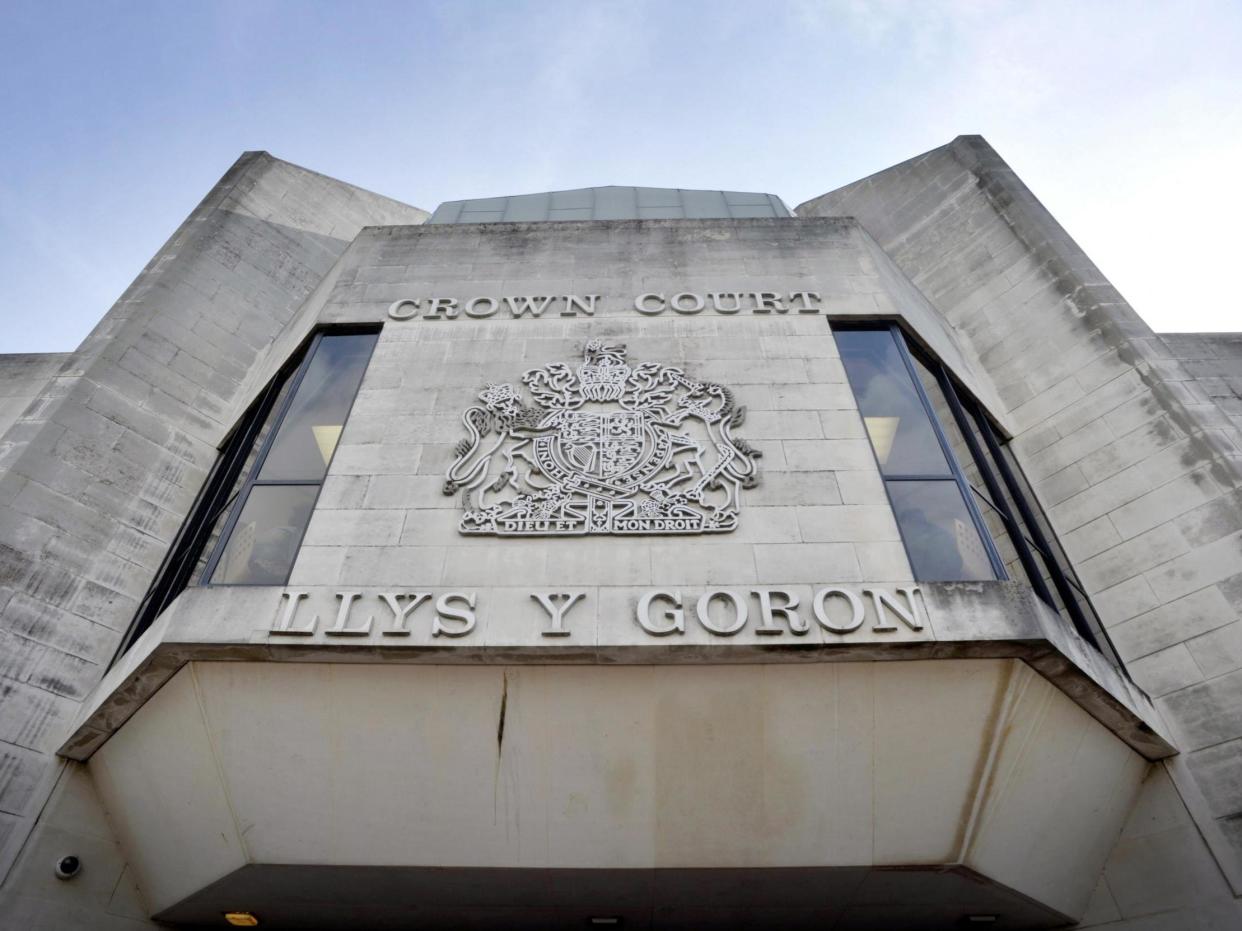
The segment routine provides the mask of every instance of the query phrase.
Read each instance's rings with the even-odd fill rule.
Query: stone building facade
[[[982,138],[962,138],[793,209],[771,194],[613,187],[445,203],[431,214],[254,152],[243,155],[75,352],[0,357],[0,927],[410,927],[1237,928],[1242,908],[1242,335],[1153,333]]]

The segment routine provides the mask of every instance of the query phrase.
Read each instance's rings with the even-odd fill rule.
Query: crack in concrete
[[[507,704],[508,680],[507,671],[503,675],[502,693],[501,696],[497,734],[498,758],[503,752],[503,740],[504,738]]]

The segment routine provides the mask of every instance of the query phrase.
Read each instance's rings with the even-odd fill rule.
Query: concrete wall
[[[25,855],[0,891],[0,916],[21,916],[22,927],[140,926],[139,893],[78,769],[49,755],[110,657],[238,411],[313,322],[386,322],[295,568],[293,582],[324,585],[699,586],[778,579],[792,583],[908,580],[911,574],[824,315],[638,316],[629,305],[640,291],[817,289],[833,316],[903,317],[999,416],[1136,680],[1156,696],[1186,754],[1155,769],[1088,908],[1089,925],[1128,928],[1232,927],[1240,883],[1221,831],[1242,835],[1242,621],[1242,505],[1238,498],[1234,343],[1228,338],[1153,335],[982,139],[966,138],[804,206],[809,215],[857,214],[869,232],[845,220],[653,221],[359,229],[365,224],[418,224],[427,214],[255,153],[242,157],[71,358],[45,381],[0,442],[0,826],[6,867],[24,844]],[[736,433],[764,451],[762,484],[745,495],[739,531],[707,539],[551,540],[535,545],[458,534],[459,500],[439,494],[465,410],[486,381],[516,381],[527,367],[576,360],[589,337],[626,342],[633,360],[667,362],[731,387],[752,413]],[[598,316],[390,321],[389,303],[409,297],[600,292]],[[64,842],[92,850],[92,884],[47,884],[48,856]]]
[[[855,216],[952,325],[994,382],[1014,434],[1014,447],[1134,679],[1156,698],[1185,754],[1175,772],[1194,775],[1180,784],[1239,892],[1237,856],[1242,845],[1242,639],[1242,499],[1236,435],[1222,426],[1222,408],[1197,376],[1189,377],[1175,338],[1157,338],[982,137],[960,137],[952,143],[798,207],[802,216]],[[1209,364],[1226,369],[1231,363],[1215,355]],[[1210,807],[1210,817],[1200,809],[1200,789]],[[1232,850],[1219,841],[1222,830],[1232,841]]]
[[[90,769],[119,827],[150,905],[158,914],[246,864],[613,869],[891,867],[961,864],[1062,914],[1081,914],[1148,765],[1040,675],[1018,660],[932,660],[911,662],[704,666],[376,666],[323,663],[189,663],[91,759]],[[854,905],[843,889],[834,907]]]
[[[368,231],[360,238],[321,314],[330,321],[385,320],[390,303],[404,297],[600,293],[596,316],[387,321],[352,412],[291,578],[291,584],[552,585],[636,586],[785,581],[909,580],[912,574],[825,315],[639,315],[632,304],[643,291],[813,289],[836,307],[874,318],[881,303],[896,308],[853,223],[712,220],[599,223],[514,224],[503,227],[438,226]],[[559,361],[576,368],[588,338],[627,344],[631,363],[656,362],[681,366],[690,377],[718,381],[733,390],[748,416],[735,433],[763,451],[761,484],[744,493],[741,525],[736,532],[695,538],[552,537],[534,543],[459,534],[460,498],[439,493],[456,443],[466,435],[460,419],[487,382],[519,383],[524,370]]]
[[[86,765],[69,762],[48,801],[45,810],[27,839],[20,858],[0,893],[0,927],[7,931],[62,931],[66,929],[89,929],[93,931],[149,931],[159,926],[149,920],[150,910],[126,855],[117,839]],[[81,872],[69,881],[57,879],[53,867],[67,854],[80,857]]]
[[[18,354],[0,355],[0,449],[3,449],[3,436],[8,429],[40,394],[47,381],[65,364],[73,357],[71,353],[47,353],[43,354]]]
[[[1242,903],[1237,898],[1163,764],[1151,765],[1136,803],[1108,859],[1078,928],[1118,931],[1231,931],[1242,924]]]
[[[106,668],[216,455],[215,448],[232,424],[231,410],[251,367],[364,224],[421,222],[428,214],[277,160],[264,153],[246,153],[223,177],[71,357],[42,388],[6,433],[0,452],[0,876],[8,869],[60,768],[51,754],[80,702]]]
[[[1219,445],[1224,453],[1232,458],[1236,466],[1242,469],[1242,402],[1242,333],[1176,333],[1158,335],[1157,339],[1175,365],[1168,365],[1162,370],[1166,380],[1184,382],[1186,389],[1196,400],[1190,404],[1199,419],[1211,429],[1224,434]]]

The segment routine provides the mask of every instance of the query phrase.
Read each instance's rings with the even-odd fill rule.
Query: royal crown
[[[626,384],[632,370],[625,362],[626,350],[624,346],[605,346],[601,340],[593,339],[587,343],[584,352],[584,361],[577,372],[582,394],[586,399],[593,401],[614,401],[620,399],[625,392]]]

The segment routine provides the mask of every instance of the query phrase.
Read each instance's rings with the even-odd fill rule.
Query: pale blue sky
[[[1233,277],[1242,238],[1242,3],[1237,0],[1015,2],[878,0],[731,2],[345,2],[18,2],[7,0],[0,32],[0,98],[5,140],[0,154],[0,352],[69,350],[74,347],[242,150],[257,149],[430,210],[443,200],[603,184],[720,188],[776,192],[791,206],[970,132],[985,135],[1156,330],[1242,330],[1242,303]]]

